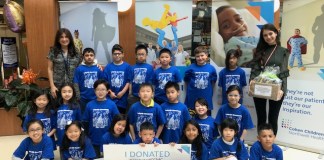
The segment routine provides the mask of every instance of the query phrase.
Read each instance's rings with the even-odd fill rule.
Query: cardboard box
[[[279,84],[274,84],[260,83],[253,81],[251,81],[250,86],[250,92],[251,92],[253,97],[268,99],[272,100],[277,101],[281,99],[282,95],[280,92],[281,88],[281,83]]]

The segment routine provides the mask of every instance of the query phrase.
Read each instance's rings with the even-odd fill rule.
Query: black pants
[[[254,99],[255,107],[257,115],[257,124],[258,126],[267,122],[267,117],[268,117],[268,124],[269,123],[272,125],[275,136],[277,134],[278,126],[278,118],[280,110],[284,97],[283,95],[281,99],[282,100],[277,101],[269,100],[261,98],[252,98]],[[268,116],[267,115],[266,110],[266,106],[268,100],[269,102],[269,112]]]

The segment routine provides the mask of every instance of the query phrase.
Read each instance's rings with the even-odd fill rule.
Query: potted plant
[[[32,105],[32,92],[38,90],[39,88],[37,84],[35,84],[36,79],[37,80],[43,80],[47,78],[40,77],[42,78],[37,78],[37,74],[36,74],[30,69],[28,70],[24,70],[22,74],[22,76],[18,76],[19,78],[13,80],[8,84],[8,88],[0,90],[0,106],[3,106],[7,111],[14,107],[17,107],[19,113],[18,116],[23,119],[28,112],[29,109]]]

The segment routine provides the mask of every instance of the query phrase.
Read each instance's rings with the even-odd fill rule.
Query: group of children
[[[83,53],[84,59],[82,64],[76,69],[74,80],[80,92],[80,106],[77,99],[77,93],[73,84],[64,84],[59,91],[60,95],[57,100],[58,106],[55,112],[51,104],[49,94],[43,91],[35,95],[33,99],[34,105],[25,119],[24,128],[29,137],[24,140],[13,154],[14,159],[23,159],[26,151],[30,159],[37,157],[41,159],[54,159],[53,150],[59,145],[61,159],[91,159],[101,157],[103,151],[102,144],[139,144],[143,146],[150,144],[171,143],[192,144],[191,159],[226,159],[232,157],[239,159],[248,159],[249,155],[244,145],[243,141],[248,129],[254,128],[248,109],[240,103],[242,93],[241,88],[246,85],[245,76],[237,65],[238,54],[229,54],[229,58],[226,58],[226,72],[220,76],[220,80],[227,85],[219,84],[225,92],[223,96],[227,97],[217,114],[216,119],[210,117],[210,112],[213,108],[212,101],[213,88],[217,78],[216,68],[207,63],[208,55],[207,51],[201,47],[195,48],[196,63],[190,65],[185,74],[184,80],[187,86],[187,95],[185,103],[181,103],[178,99],[180,94],[180,88],[178,83],[182,81],[179,71],[174,67],[170,65],[172,55],[169,49],[161,49],[159,57],[162,66],[154,71],[152,66],[146,64],[147,48],[143,45],[136,46],[136,53],[137,63],[132,67],[122,60],[124,55],[122,47],[116,44],[112,50],[113,62],[107,65],[102,73],[94,61],[94,51],[86,48]],[[258,157],[282,159],[282,152],[273,143],[275,137],[270,126],[266,125],[258,131],[259,141],[252,146],[250,158],[262,159]],[[188,109],[194,110],[196,114],[191,116]],[[56,132],[57,142],[53,139]]]

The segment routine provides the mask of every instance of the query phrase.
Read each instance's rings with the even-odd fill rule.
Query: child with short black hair
[[[159,58],[161,66],[161,67],[155,70],[153,77],[153,83],[155,87],[155,92],[154,101],[159,104],[161,104],[168,101],[167,97],[166,96],[164,88],[166,83],[169,81],[180,83],[182,80],[179,70],[175,67],[170,65],[170,64],[172,60],[172,54],[170,50],[166,48],[164,48],[160,50]]]
[[[63,157],[60,158],[66,160],[71,159],[92,159],[96,157],[96,154],[94,149],[91,143],[90,139],[87,138],[82,127],[82,126],[81,122],[77,121],[70,121],[65,127],[65,134],[63,138],[62,147],[60,148],[63,153]]]
[[[227,90],[226,94],[227,92],[228,103],[221,106],[217,113],[215,120],[216,125],[220,125],[223,120],[227,118],[231,118],[237,122],[239,127],[238,131],[238,135],[242,141],[243,140],[244,140],[248,131],[246,130],[254,128],[253,122],[249,111],[246,106],[243,105],[239,103],[239,102],[241,90],[238,85],[231,85]]]
[[[89,137],[91,140],[94,148],[96,152],[97,158],[101,157],[100,150],[102,144],[101,139],[101,138],[108,129],[109,128],[113,118],[115,115],[119,114],[119,112],[115,103],[109,99],[106,98],[107,95],[109,90],[109,86],[108,82],[103,79],[98,79],[94,84],[94,85],[95,92],[97,99],[91,101],[87,104],[86,109],[83,115],[83,122],[88,123],[89,133]]]
[[[41,120],[35,119],[31,119],[27,124],[27,133],[29,137],[25,138],[20,144],[18,148],[15,151],[12,156],[12,159],[14,160],[31,159],[44,159],[53,160],[54,158],[54,154],[52,144],[53,146],[51,139],[45,134],[44,133],[44,126]],[[26,154],[27,151],[27,156]]]
[[[95,53],[93,49],[91,48],[85,48],[82,55],[83,57],[83,61],[75,70],[73,82],[76,86],[77,85],[76,89],[78,89],[80,96],[79,95],[80,99],[81,112],[83,113],[85,109],[87,103],[92,100],[96,99],[96,96],[94,92],[93,85],[96,80],[101,79],[103,78],[103,74],[99,67],[97,65],[95,58]]]
[[[103,72],[104,76],[104,78],[110,85],[110,91],[109,95],[111,99],[115,102],[119,110],[119,112],[125,114],[126,112],[127,103],[128,91],[131,80],[131,77],[129,73],[131,73],[131,66],[127,63],[123,61],[124,54],[123,49],[123,47],[117,44],[115,44],[112,48],[112,56],[113,62],[112,62],[106,66]]]
[[[258,140],[252,146],[250,150],[250,160],[270,159],[281,160],[283,160],[283,153],[281,148],[275,144],[274,143],[276,137],[273,131],[271,124],[265,123],[266,124],[261,124],[258,128],[258,137],[257,135]]]
[[[56,146],[55,139],[54,135],[56,131],[56,115],[54,110],[51,110],[52,106],[50,95],[48,90],[41,89],[33,92],[32,97],[32,107],[29,109],[28,114],[25,118],[23,124],[23,131],[27,133],[27,125],[30,120],[34,119],[38,119],[42,121],[44,126],[44,133],[52,139],[53,147],[54,150],[56,150]]]
[[[242,55],[242,51],[238,48],[239,49],[232,49],[227,52],[225,62],[225,68],[224,68],[220,71],[219,76],[218,86],[221,87],[222,91],[222,104],[227,104],[228,100],[226,92],[229,86],[234,85],[238,85],[241,89],[240,95],[242,96],[240,99],[239,103],[242,104],[243,100],[243,88],[247,85],[245,72],[242,68],[238,66],[238,62],[241,55]]]
[[[197,97],[202,97],[206,99],[208,103],[208,116],[212,113],[209,111],[213,110],[213,105],[212,101],[214,85],[215,85],[217,78],[217,73],[215,68],[207,62],[208,60],[208,53],[207,49],[202,46],[198,46],[194,51],[196,61],[197,62],[190,65],[185,72],[184,80],[187,87],[185,102],[188,108],[193,110],[195,107],[194,108],[195,101]]]
[[[212,145],[210,152],[209,159],[212,160],[223,160],[229,158],[240,160],[248,160],[249,157],[248,152],[243,142],[239,139],[237,134],[239,128],[237,122],[234,120],[229,118],[225,118],[220,125],[220,129],[221,137],[215,140]]]
[[[133,144],[140,144],[141,146],[145,146],[145,144],[159,144],[162,142],[157,138],[155,137],[155,133],[153,124],[151,122],[145,121],[147,122],[143,122],[140,126],[139,138],[136,139]]]
[[[140,101],[133,104],[128,113],[129,121],[130,133],[133,140],[139,137],[138,132],[139,134],[140,126],[141,124],[148,121],[149,122],[153,124],[155,133],[156,133],[155,136],[157,139],[160,135],[163,129],[163,127],[166,122],[166,118],[164,113],[162,109],[159,104],[155,103],[153,99],[152,99],[154,94],[153,87],[150,83],[144,83],[140,85],[140,88],[139,93]]]
[[[219,134],[218,135],[217,127],[214,122],[216,120],[210,116],[208,116],[208,102],[203,98],[198,98],[195,102],[195,112],[197,114],[193,118],[199,125],[201,129],[202,133],[203,141],[207,148],[210,149],[213,142],[217,137]]]
[[[132,70],[131,79],[130,90],[130,94],[128,98],[128,106],[126,110],[127,111],[128,111],[130,106],[136,102],[138,102],[140,99],[138,93],[139,95],[139,88],[140,84],[145,83],[152,83],[152,80],[154,72],[152,65],[148,64],[146,61],[148,54],[148,50],[145,45],[140,44],[140,45],[137,46],[135,50],[136,58],[136,64],[132,66],[131,72]]]
[[[166,82],[165,89],[166,95],[168,99],[168,102],[163,103],[161,106],[166,116],[167,121],[164,127],[162,136],[162,140],[164,144],[171,143],[171,142],[178,143],[182,134],[184,123],[190,119],[190,115],[186,105],[182,104],[184,103],[179,102],[178,98],[180,94],[180,88],[178,83],[169,81],[171,82]]]
[[[64,83],[61,87],[59,91],[60,93],[58,100],[59,107],[57,111],[57,116],[56,121],[57,119],[56,133],[57,141],[56,141],[58,146],[61,146],[63,137],[64,137],[65,133],[65,127],[69,121],[73,121],[77,120],[80,121],[82,117],[81,116],[81,112],[79,103],[77,101],[75,89],[73,84],[71,83]],[[62,153],[63,152],[59,153],[62,154]]]

